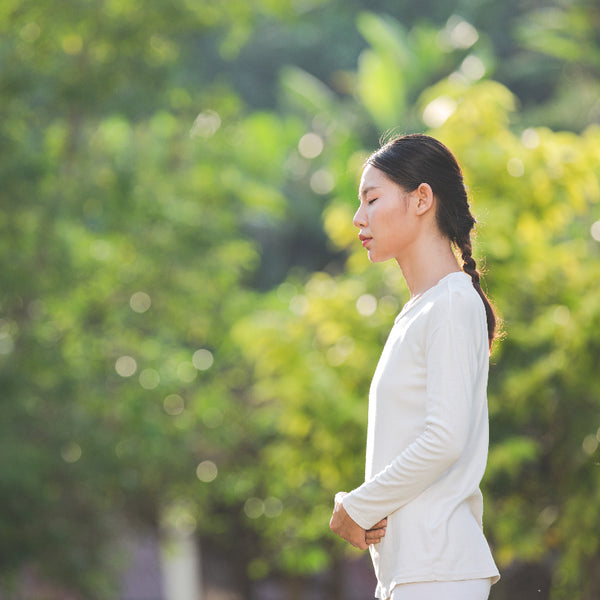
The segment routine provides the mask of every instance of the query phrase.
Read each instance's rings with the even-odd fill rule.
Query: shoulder
[[[470,276],[462,272],[457,272],[447,276],[439,282],[429,300],[427,307],[431,326],[459,326],[479,329],[485,322],[485,310],[482,300],[472,284]]]

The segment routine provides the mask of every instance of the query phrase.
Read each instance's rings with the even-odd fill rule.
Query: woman
[[[488,443],[487,383],[489,354],[496,330],[494,311],[481,288],[469,236],[475,222],[470,210],[461,170],[453,155],[442,143],[428,136],[417,134],[394,138],[367,159],[359,187],[360,205],[353,220],[371,262],[396,259],[410,291],[410,298],[396,319],[382,353],[370,389],[365,483],[350,493],[337,493],[330,528],[357,548],[370,549],[378,581],[376,597],[393,600],[485,600],[499,575],[482,530],[483,503],[479,485],[486,466]]]

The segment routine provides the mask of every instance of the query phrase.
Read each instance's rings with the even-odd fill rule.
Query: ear
[[[421,183],[414,192],[416,195],[416,215],[423,215],[432,209],[435,202],[435,198],[431,186],[426,183]]]

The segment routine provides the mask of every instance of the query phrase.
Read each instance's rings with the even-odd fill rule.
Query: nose
[[[353,222],[354,226],[360,229],[364,228],[367,224],[366,211],[363,205],[361,204],[355,214],[354,213]]]

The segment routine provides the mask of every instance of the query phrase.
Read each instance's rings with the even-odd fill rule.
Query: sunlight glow
[[[455,100],[449,96],[441,95],[426,106],[423,112],[423,120],[428,127],[436,128],[444,124],[449,117],[455,112],[457,105]]]

